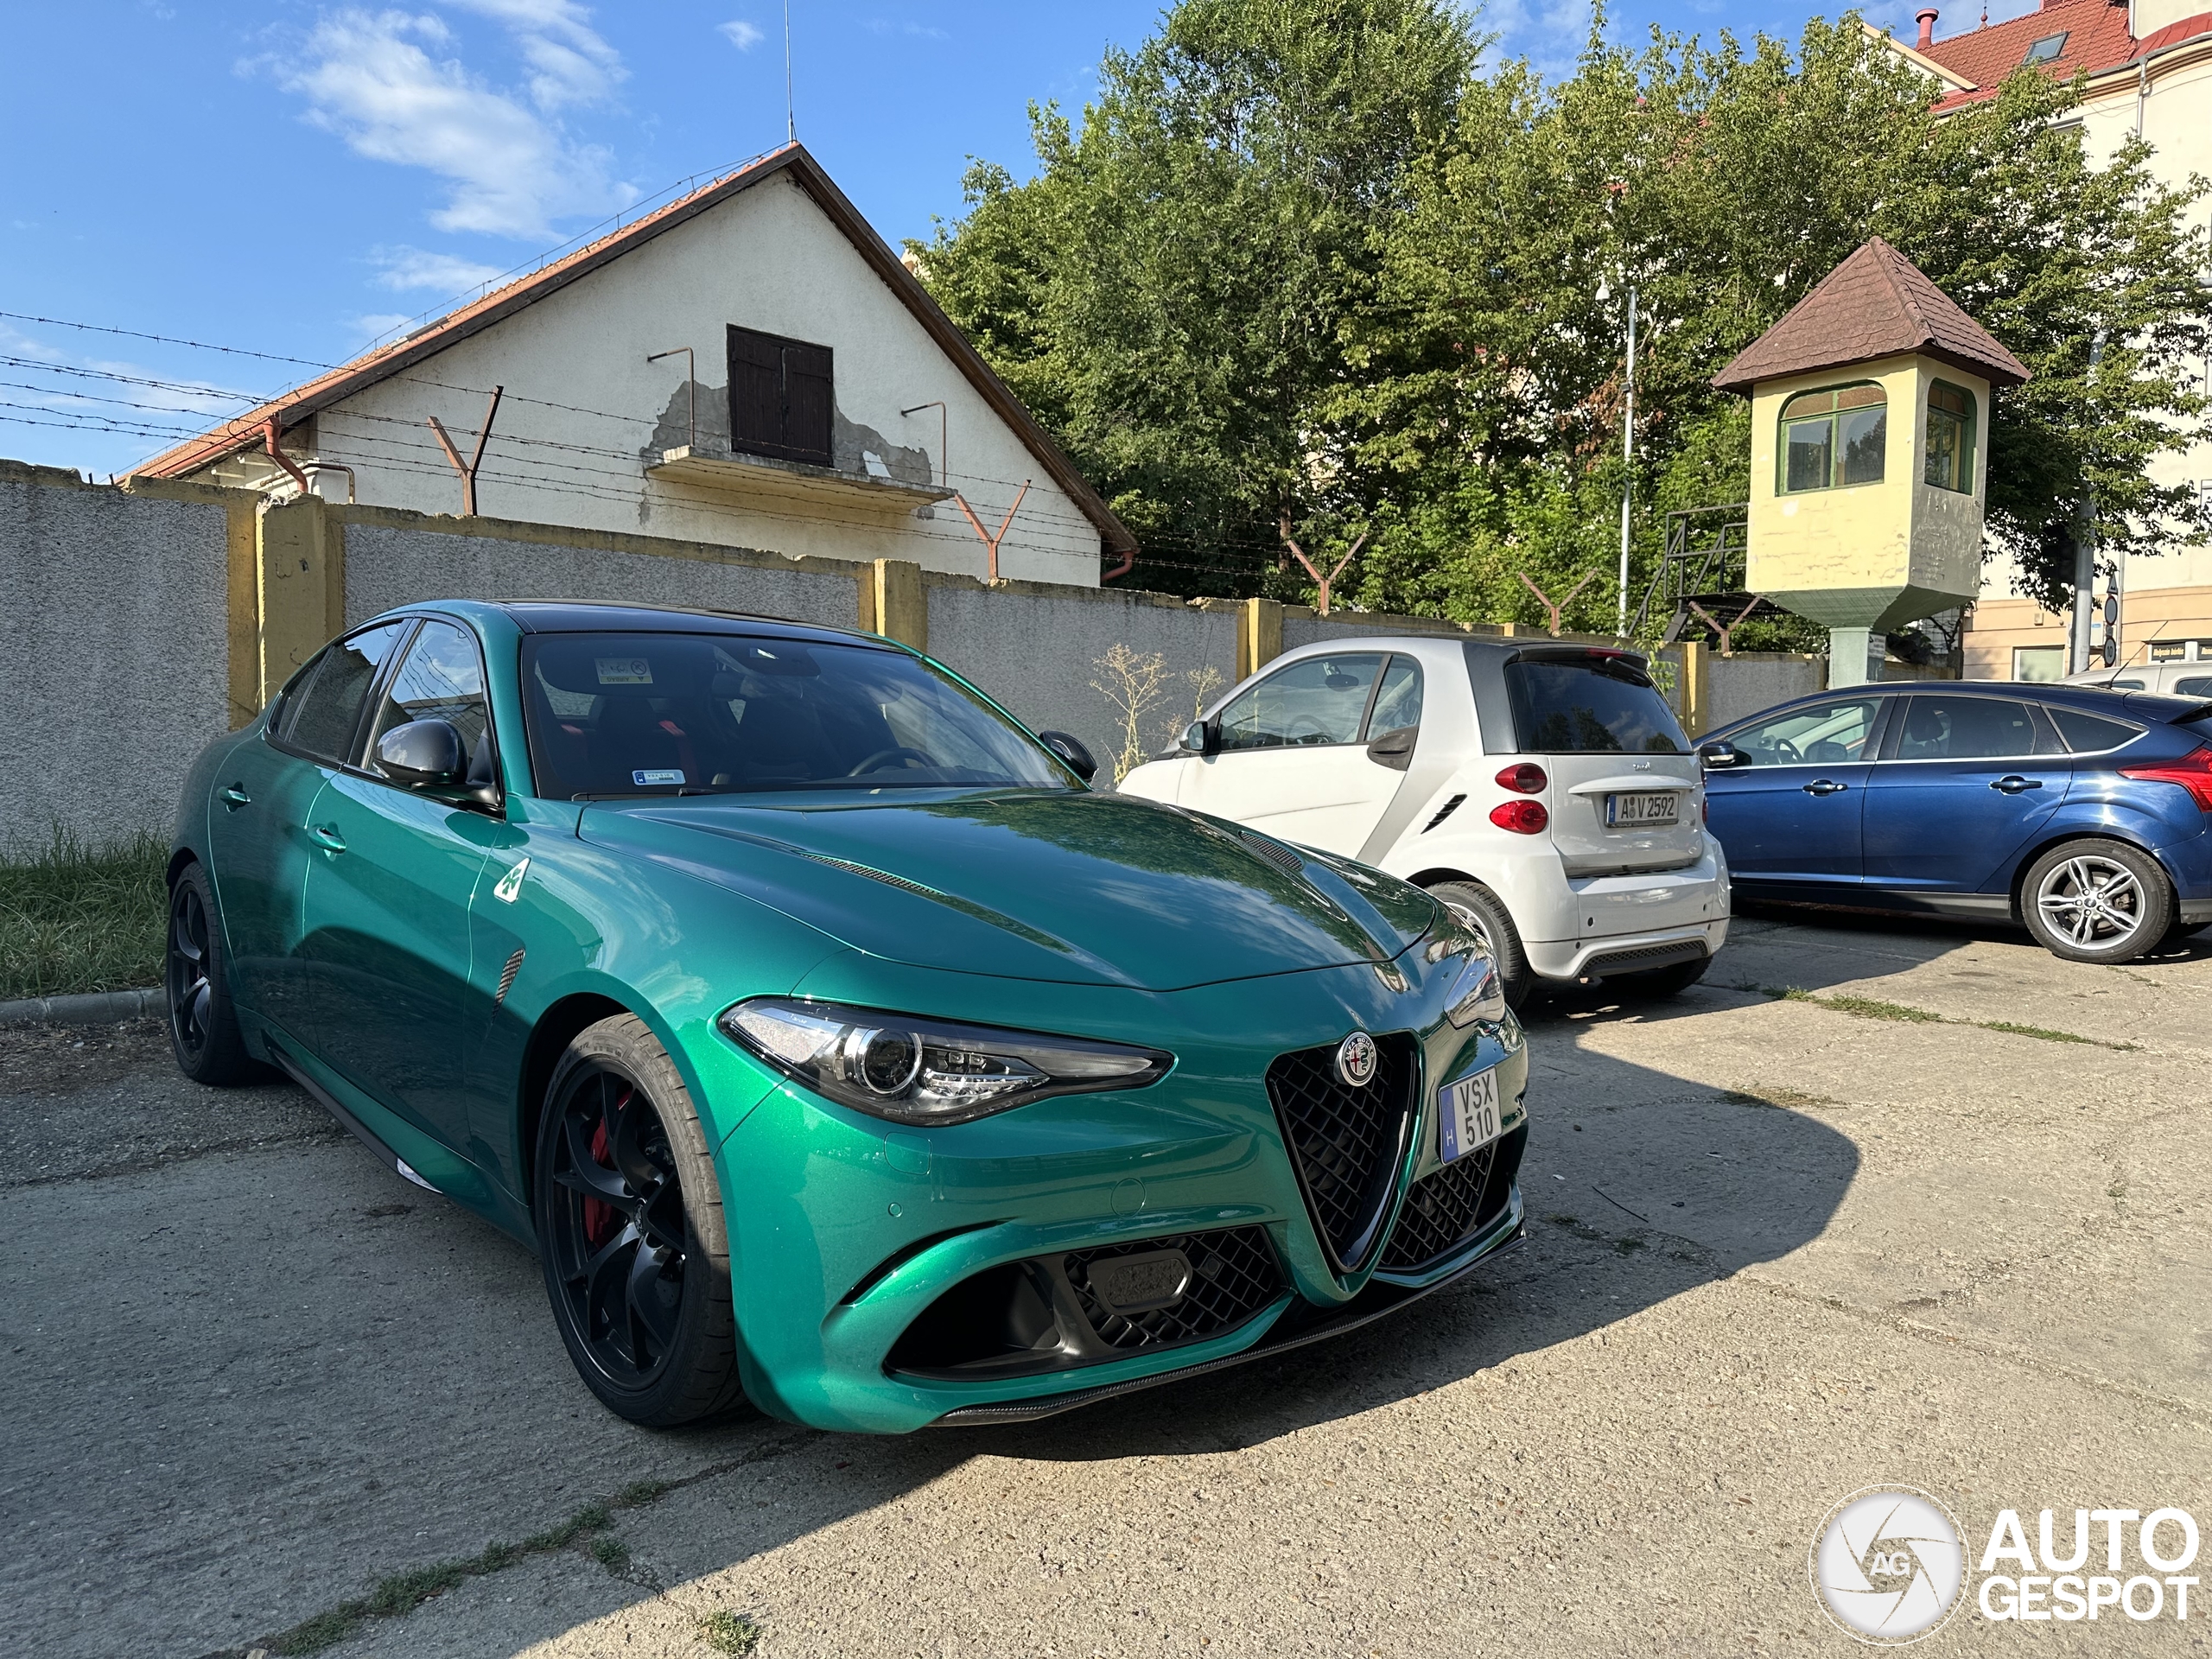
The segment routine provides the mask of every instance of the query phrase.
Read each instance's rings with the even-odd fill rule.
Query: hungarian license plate
[[[1480,1072],[1447,1085],[1444,1090],[1440,1122],[1440,1157],[1447,1164],[1490,1143],[1499,1136],[1501,1111],[1495,1070]]]
[[[1675,824],[1678,819],[1679,794],[1675,791],[1644,793],[1609,793],[1605,798],[1605,821],[1607,827],[1637,827]]]

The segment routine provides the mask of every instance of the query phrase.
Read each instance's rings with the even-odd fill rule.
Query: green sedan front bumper
[[[1525,1135],[1526,1049],[1514,1021],[1457,1029],[1441,1016],[1445,980],[1409,952],[1393,966],[1325,969],[1167,993],[1106,990],[898,969],[876,960],[833,962],[809,979],[805,995],[1010,1025],[1154,1045],[1177,1055],[1168,1076],[1143,1090],[1063,1096],[958,1126],[924,1132],[871,1118],[782,1080],[728,1132],[719,1149],[746,1390],[762,1409],[813,1427],[874,1432],[1027,1418],[1341,1331],[1449,1281],[1518,1235],[1522,1212],[1514,1179]],[[1416,1114],[1402,1151],[1392,1146],[1382,1243],[1347,1273],[1332,1264],[1265,1079],[1277,1058],[1333,1045],[1355,1028],[1409,1047]],[[967,1363],[916,1363],[917,1339],[1012,1277],[1014,1265],[1057,1302],[1061,1338]],[[1151,1241],[1173,1241],[1198,1271],[1234,1283],[1204,1315],[1104,1316],[1084,1277],[1088,1266]],[[1503,1132],[1494,1147],[1446,1169],[1438,1165],[1437,1103],[1442,1084],[1495,1066]],[[1440,1233],[1435,1205],[1406,1211],[1407,1191],[1433,1178],[1431,1196],[1473,1177],[1487,1200],[1468,1226]]]

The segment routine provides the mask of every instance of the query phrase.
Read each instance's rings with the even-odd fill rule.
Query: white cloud
[[[534,73],[528,85],[537,107],[549,111],[570,105],[588,105],[605,100],[626,73],[614,48],[588,26],[589,10],[568,0],[456,0],[464,8],[495,18],[508,27]]]
[[[909,21],[902,23],[882,18],[873,18],[865,24],[872,33],[880,35],[896,33],[908,37],[942,40],[950,39],[948,32],[943,29]]]
[[[748,51],[766,38],[762,30],[753,23],[742,20],[734,20],[718,25],[718,29],[739,51]]]
[[[613,51],[579,21],[584,13],[561,0],[464,0],[509,24],[534,72],[530,95],[537,110],[483,82],[450,53],[455,37],[432,15],[344,9],[321,18],[299,52],[276,65],[281,84],[308,102],[308,118],[370,159],[426,168],[449,181],[449,199],[429,219],[438,229],[537,238],[549,235],[554,219],[582,213],[603,213],[636,200],[635,190],[612,179],[606,150],[572,141],[549,115],[563,105],[601,98],[622,72]]]
[[[457,256],[404,246],[374,249],[370,258],[383,268],[372,280],[378,287],[395,291],[428,289],[446,296],[483,285],[502,274],[502,268],[474,262]]]

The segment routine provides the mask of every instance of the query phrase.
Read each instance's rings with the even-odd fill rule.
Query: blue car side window
[[[1732,741],[1751,766],[1844,764],[1872,758],[1866,752],[1880,705],[1879,697],[1857,697],[1789,710],[1739,733]]]

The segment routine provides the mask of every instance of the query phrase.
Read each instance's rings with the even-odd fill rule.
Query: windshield
[[[1580,660],[1522,658],[1507,664],[1504,672],[1521,752],[1543,753],[1601,752],[1682,753],[1689,747],[1673,713],[1647,676],[1618,658],[1594,656]]]
[[[905,653],[887,649],[732,634],[626,632],[530,635],[523,644],[522,676],[528,739],[538,793],[554,798],[954,786],[1073,788],[1071,777],[1028,736],[952,678]]]

